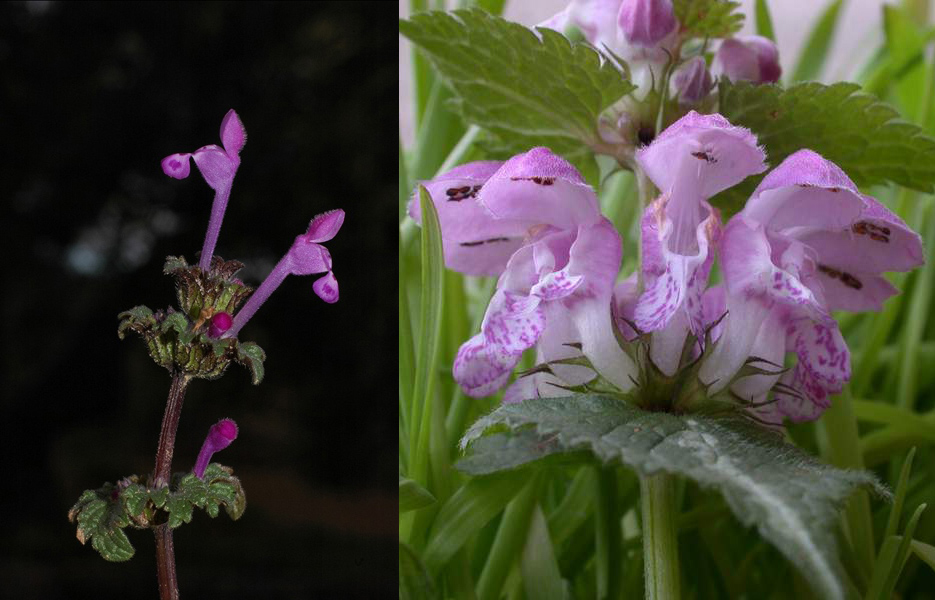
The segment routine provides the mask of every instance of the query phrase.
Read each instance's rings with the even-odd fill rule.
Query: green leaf
[[[399,600],[429,600],[439,597],[430,575],[418,557],[408,545],[399,542]]]
[[[518,430],[533,427],[538,436],[554,438],[557,445],[568,450],[587,449],[604,462],[622,462],[646,476],[661,471],[682,475],[721,492],[737,518],[746,524],[753,525],[803,572],[818,594],[828,598],[843,598],[842,569],[838,560],[834,530],[839,520],[839,510],[855,486],[870,486],[886,493],[869,472],[840,470],[821,463],[772,433],[738,417],[711,418],[702,416],[644,412],[620,400],[598,395],[578,395],[570,397],[529,400],[516,404],[503,405],[473,425],[462,439],[462,447],[480,438],[490,428]]]
[[[255,386],[261,382],[265,374],[264,363],[266,356],[262,348],[252,342],[243,342],[238,344],[237,354],[239,363],[249,368],[252,376],[252,382]]]
[[[581,462],[591,460],[588,452],[569,453],[560,446],[552,436],[539,436],[531,429],[509,433],[497,433],[478,439],[473,445],[471,454],[458,462],[456,467],[463,472],[473,475],[483,475],[523,466],[533,462],[553,456],[564,462]]]
[[[530,476],[526,471],[507,475],[497,475],[472,479],[454,493],[440,509],[434,520],[427,545],[423,554],[423,561],[430,571],[435,572],[447,563],[456,552],[474,535],[499,513],[524,485]]]
[[[428,506],[436,502],[435,497],[416,482],[399,475],[399,512],[400,514]]]
[[[120,313],[118,317],[121,321],[118,327],[118,336],[121,340],[125,337],[127,328],[136,331],[140,331],[145,328],[149,328],[156,323],[153,317],[153,311],[146,306],[140,305]]]
[[[911,545],[912,549],[920,559],[928,564],[931,569],[935,570],[935,547],[917,540],[912,540]]]
[[[775,166],[798,149],[810,148],[840,166],[858,185],[865,186],[889,181],[925,192],[935,191],[935,139],[925,135],[918,126],[902,120],[895,109],[872,96],[861,92],[858,85],[850,83],[822,84],[813,82],[798,84],[786,89],[776,85],[753,85],[747,82],[730,83],[722,80],[720,91],[720,112],[733,124],[750,128],[766,148],[769,164]],[[758,175],[717,196],[715,202],[727,210],[740,208],[762,176]]]
[[[77,522],[77,538],[83,545],[90,539],[92,546],[106,560],[114,562],[126,561],[134,555],[135,551],[123,530],[130,523],[118,494],[116,487],[109,483],[97,490],[86,490],[69,512],[68,517],[71,522]]]
[[[908,488],[908,482],[916,449],[912,448],[907,455],[902,465],[896,489],[893,503],[891,507],[884,536],[884,540],[897,533],[903,505]]]
[[[839,0],[834,0],[825,10],[815,25],[800,55],[791,79],[795,82],[817,79],[820,75],[832,41],[843,1]]]
[[[775,42],[775,37],[771,15],[769,9],[767,0],[756,0],[755,11],[755,19],[756,31],[758,35],[765,37]]]
[[[435,205],[425,187],[420,185],[418,189],[422,222],[421,243],[421,260],[422,268],[420,306],[419,341],[417,348],[415,373],[412,396],[410,434],[410,477],[419,482],[426,482],[428,478],[429,439],[433,396],[437,377],[436,369],[440,351],[444,263],[441,229]]]
[[[544,600],[563,600],[564,595],[563,590],[564,586],[547,525],[541,508],[537,505],[533,513],[525,545],[522,552],[521,563],[521,569],[526,597]]]
[[[165,500],[165,509],[169,514],[168,524],[172,528],[176,528],[182,524],[190,522],[193,516],[194,507],[204,509],[213,518],[219,514],[219,508],[224,507],[229,516],[235,521],[243,514],[246,504],[245,494],[239,479],[232,475],[232,470],[217,463],[212,463],[206,468],[203,478],[199,479],[194,473],[177,474],[174,488]]]
[[[586,153],[585,146],[600,143],[597,129],[598,117],[603,110],[635,88],[611,61],[602,59],[592,47],[583,43],[572,43],[559,33],[548,29],[538,29],[539,36],[530,29],[476,9],[418,14],[399,22],[401,33],[420,46],[454,90],[453,108],[467,121],[483,127],[499,138],[524,149],[542,144],[564,156]]]
[[[891,536],[886,538],[875,565],[871,582],[866,596],[867,600],[885,600],[891,598],[898,578],[905,564],[916,527],[919,519],[926,508],[926,504],[921,504],[915,511],[907,524],[902,536]]]
[[[164,264],[163,273],[168,275],[173,273],[178,270],[187,269],[189,266],[187,262],[183,256],[168,256]]]
[[[727,37],[741,29],[745,16],[737,10],[740,6],[739,2],[720,0],[674,0],[673,7],[677,18],[682,28],[695,37]]]
[[[166,333],[171,329],[175,330],[178,334],[184,334],[189,328],[189,322],[187,317],[181,312],[172,312],[166,316],[160,326],[161,332]]]

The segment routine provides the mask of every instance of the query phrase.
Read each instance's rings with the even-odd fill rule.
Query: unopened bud
[[[741,36],[736,38],[728,38],[723,41],[715,56],[713,68],[716,74],[725,76],[732,81],[750,81],[754,83],[770,83],[777,82],[781,74],[781,68],[779,62],[778,50],[775,44],[767,38],[759,36]]]
[[[618,25],[626,41],[630,44],[638,46],[649,47],[655,46],[677,27],[677,22],[674,15],[671,0],[623,0],[618,15]]]
[[[672,93],[677,97],[680,104],[686,106],[696,104],[709,94],[713,85],[712,78],[703,57],[694,57],[682,64],[675,72],[672,79]]]

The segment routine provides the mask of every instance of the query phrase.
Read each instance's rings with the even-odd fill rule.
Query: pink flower
[[[626,59],[664,61],[667,55],[659,49],[667,44],[671,34],[676,32],[678,24],[670,0],[572,0],[564,10],[539,25],[562,32],[569,26],[576,26],[591,44],[600,49],[606,48]]]
[[[338,283],[333,273],[330,253],[321,243],[328,241],[336,235],[343,223],[345,214],[342,209],[335,209],[318,215],[312,220],[306,233],[296,237],[292,246],[234,317],[231,327],[222,333],[222,337],[236,337],[241,329],[288,275],[307,275],[321,273],[327,273],[313,284],[313,290],[324,301],[330,303],[337,302],[339,295]]]
[[[708,248],[716,241],[720,227],[719,217],[707,200],[717,193],[764,169],[764,153],[749,130],[733,126],[719,114],[703,115],[691,111],[662,132],[650,145],[639,150],[636,155],[637,162],[662,193],[647,209],[642,219],[643,274],[644,290],[634,308],[634,321],[642,332],[659,332],[653,342],[653,358],[659,368],[670,374],[675,370],[682,345],[689,329],[702,338],[701,295],[706,288],[708,276],[714,257]]]
[[[230,419],[223,419],[217,423],[212,425],[199,453],[193,472],[197,477],[202,478],[213,454],[227,447],[237,438],[238,432],[238,428],[235,422]]]
[[[627,375],[633,372],[632,362],[621,350],[613,334],[610,309],[612,289],[621,261],[621,242],[611,223],[601,216],[595,193],[568,162],[543,147],[515,156],[495,170],[491,163],[472,163],[445,174],[426,184],[438,211],[448,266],[470,274],[500,274],[497,288],[484,317],[481,332],[462,345],[454,362],[453,375],[468,395],[478,397],[492,394],[505,384],[523,352],[535,344],[543,362],[584,354],[597,372],[622,389],[633,387]],[[578,366],[568,377],[585,377],[577,382],[593,379],[592,370]],[[419,218],[418,198],[414,198],[408,214]],[[580,344],[581,352],[567,344]]]
[[[671,0],[622,0],[618,15],[618,25],[623,37],[628,43],[639,46],[650,47],[657,45],[669,34],[675,30],[678,24],[675,18]]]
[[[216,191],[206,236],[200,258],[199,266],[204,272],[209,269],[229,197],[233,180],[240,163],[239,154],[246,142],[246,132],[236,112],[232,109],[227,113],[222,121],[220,132],[223,148],[213,145],[204,146],[193,153],[172,154],[163,159],[161,165],[165,174],[176,179],[185,179],[190,173],[189,158],[193,158],[208,185]]]
[[[741,80],[750,81],[754,83],[774,83],[778,81],[781,73],[777,46],[770,40],[760,36],[753,35],[724,39],[715,56],[713,67],[715,75],[722,75],[735,82]]]
[[[912,269],[924,262],[920,237],[874,198],[863,195],[838,166],[807,149],[794,153],[762,180],[743,210],[726,226],[720,246],[729,313],[722,338],[730,342],[717,345],[700,373],[716,390],[726,386],[748,356],[781,356],[788,350],[799,356],[795,368],[780,378],[794,392],[778,394],[774,409],[779,419],[812,420],[830,405],[829,394],[838,392],[850,376],[849,351],[830,312],[834,310],[879,310],[884,300],[897,292],[882,275],[883,271]]]
[[[712,78],[703,57],[697,56],[687,60],[674,72],[671,83],[672,95],[677,98],[680,106],[689,106],[697,104],[707,96],[713,87]]]

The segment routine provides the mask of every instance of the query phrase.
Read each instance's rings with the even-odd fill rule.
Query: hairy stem
[[[645,599],[650,600],[677,600],[680,596],[680,581],[677,539],[677,517],[675,503],[675,476],[662,472],[651,476],[641,476],[640,480],[644,559]]]
[[[173,538],[172,530],[166,522],[155,527],[157,567],[160,600],[179,600],[179,595],[175,564]]]
[[[187,375],[176,374],[173,378],[163,419],[156,456],[154,473],[151,482],[152,488],[160,488],[168,485],[171,477],[171,467],[176,435],[185,393],[190,379]],[[172,531],[166,522],[155,526],[157,568],[160,596],[161,600],[177,600],[179,596],[175,565]]]

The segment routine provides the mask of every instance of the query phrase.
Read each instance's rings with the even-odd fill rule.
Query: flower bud
[[[716,75],[723,75],[732,81],[750,81],[754,83],[773,83],[778,81],[781,73],[777,46],[769,39],[759,36],[741,36],[734,38],[728,38],[723,41],[715,56],[713,68]]]
[[[218,338],[232,326],[232,317],[226,312],[217,312],[211,319],[208,331],[208,336],[212,338]]]
[[[675,72],[672,79],[672,94],[677,97],[680,105],[687,106],[696,104],[709,94],[713,85],[712,78],[703,57],[694,57],[682,64]]]
[[[197,477],[202,478],[213,454],[229,446],[236,438],[238,434],[238,429],[236,423],[230,419],[223,419],[211,427],[200,451],[193,472]]]
[[[677,27],[677,22],[674,15],[671,0],[623,0],[618,15],[618,26],[625,39],[629,44],[646,47],[655,46]]]

